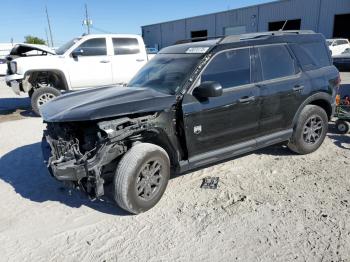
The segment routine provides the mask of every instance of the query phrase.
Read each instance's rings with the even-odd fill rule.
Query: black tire
[[[62,94],[61,93],[59,90],[58,90],[52,87],[42,87],[35,90],[34,91],[31,97],[31,105],[33,110],[35,114],[40,116],[40,114],[39,107],[45,103]]]
[[[335,124],[337,129],[340,134],[345,134],[349,133],[350,129],[350,123],[346,121],[342,120],[337,120]]]
[[[309,154],[316,151],[322,144],[325,138],[328,131],[328,118],[327,114],[324,109],[318,106],[312,105],[306,105],[300,114],[297,122],[294,128],[294,131],[291,139],[288,144],[289,149],[299,154]]]
[[[28,94],[29,98],[32,98],[33,92],[34,94],[34,89],[33,88],[29,90]]]
[[[166,189],[170,175],[170,161],[167,152],[162,148],[153,144],[145,143],[140,143],[133,146],[122,158],[118,165],[114,179],[114,198],[117,204],[122,208],[133,214],[138,214],[146,211],[154,207],[161,198]],[[153,176],[151,174],[153,165],[155,170],[160,169],[156,171]]]

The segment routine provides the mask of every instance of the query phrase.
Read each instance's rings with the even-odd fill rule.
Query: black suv
[[[318,149],[324,140],[328,129],[328,122],[334,110],[336,89],[340,83],[339,73],[332,63],[331,56],[323,36],[309,31],[290,32],[286,31],[232,36],[202,42],[188,43],[166,48],[141,69],[126,87],[104,87],[71,93],[57,98],[40,109],[47,127],[44,133],[42,148],[47,166],[54,177],[84,191],[92,198],[100,198],[104,193],[105,183],[113,183],[115,200],[120,207],[134,214],[146,211],[155,206],[165,191],[170,175],[184,173],[203,168],[248,152],[285,141],[291,150],[300,154],[308,154]]]

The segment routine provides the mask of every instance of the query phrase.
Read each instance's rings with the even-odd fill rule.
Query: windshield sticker
[[[206,53],[209,49],[209,47],[192,47],[188,49],[187,49],[186,53],[191,54],[201,54]]]

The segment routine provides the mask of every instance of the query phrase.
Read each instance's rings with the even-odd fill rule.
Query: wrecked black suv
[[[92,198],[102,197],[106,183],[113,183],[115,202],[124,209],[135,214],[146,211],[155,206],[165,191],[170,175],[184,173],[208,166],[254,150],[286,141],[291,150],[300,154],[308,154],[318,149],[324,140],[335,103],[335,94],[340,82],[339,73],[332,63],[329,50],[322,35],[304,31],[292,32],[287,31],[233,36],[201,42],[187,43],[166,48],[139,71],[127,87],[108,87],[76,92],[59,97],[41,108],[41,112],[47,127],[43,140],[43,151],[49,171],[57,179],[84,190]]]

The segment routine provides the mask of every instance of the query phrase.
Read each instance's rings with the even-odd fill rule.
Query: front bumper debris
[[[44,160],[44,162],[48,168],[51,175],[59,181],[72,183],[77,187],[83,189],[87,194],[93,198],[104,196],[104,180],[102,177],[102,167],[124,152],[123,148],[113,145],[103,145],[92,158],[88,159],[83,158],[79,160],[74,159],[67,161],[61,162],[62,157],[58,159],[55,158],[51,149],[54,142],[47,136],[42,139],[42,149]]]

